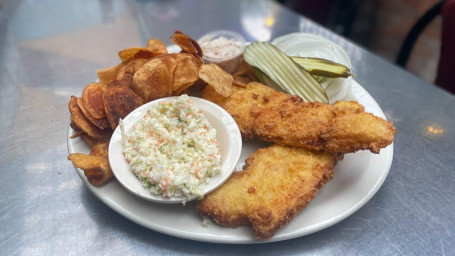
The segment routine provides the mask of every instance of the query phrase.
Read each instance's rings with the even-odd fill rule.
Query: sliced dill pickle
[[[273,87],[279,86],[284,91],[290,94],[299,95],[305,102],[321,102],[328,103],[328,98],[324,89],[318,81],[300,65],[295,62],[275,46],[265,42],[253,42],[246,47],[243,55],[246,62],[251,66],[256,68],[265,75],[265,77],[261,76],[263,82]],[[267,83],[267,77],[275,83]]]
[[[302,66],[312,75],[330,78],[337,78],[341,77],[346,78],[353,75],[348,67],[338,63],[328,60],[319,58],[305,57],[299,57],[293,56],[290,58]]]

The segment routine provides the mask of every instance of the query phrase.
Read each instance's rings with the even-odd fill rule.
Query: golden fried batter
[[[242,172],[235,172],[226,183],[197,203],[197,209],[202,216],[211,218],[219,225],[230,227],[236,227],[246,225],[251,225],[256,237],[262,240],[268,239],[273,236],[275,232],[293,219],[312,199],[320,188],[332,178],[334,166],[339,158],[336,153],[319,152],[312,152],[302,148],[294,148],[274,145],[267,148],[263,148],[258,150],[246,159],[246,164]]]
[[[229,98],[224,98],[207,88],[202,94],[204,98],[215,102],[227,110],[233,117],[239,126],[243,136],[247,138],[261,140],[289,146],[302,147],[312,150],[320,150],[346,153],[367,149],[374,153],[378,153],[380,149],[392,143],[396,131],[392,123],[364,111],[364,107],[356,102],[339,101],[333,105],[329,105],[317,102],[303,102],[301,98],[280,92],[259,83],[254,82],[249,84],[244,88],[236,86],[235,92]]]

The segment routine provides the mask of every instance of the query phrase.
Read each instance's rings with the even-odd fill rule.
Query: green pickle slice
[[[318,102],[329,103],[327,95],[324,89],[321,85],[305,68],[294,61],[275,46],[269,43],[263,42],[253,42],[247,46],[244,52],[244,59],[249,65],[254,67],[259,78],[265,83],[274,87],[278,86],[282,90],[290,94],[299,95],[305,102]]]
[[[341,64],[328,60],[319,58],[307,57],[301,57],[291,56],[292,60],[304,67],[309,73],[313,75],[318,76],[329,78],[337,78],[341,77],[346,78],[354,75],[349,68]]]

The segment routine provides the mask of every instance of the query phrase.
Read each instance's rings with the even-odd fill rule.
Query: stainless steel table
[[[2,195],[0,201],[0,250],[2,255],[174,255],[178,254],[227,255],[233,254],[270,255],[455,255],[455,135],[455,97],[395,66],[295,13],[269,1],[199,1],[195,0],[141,1],[102,0],[96,1],[0,1],[0,186]],[[162,234],[142,227],[117,214],[93,195],[79,178],[67,156],[67,130],[69,119],[67,105],[70,95],[80,95],[83,87],[96,77],[95,70],[116,64],[118,50],[134,45],[143,45],[149,37],[158,37],[170,44],[169,37],[176,28],[196,38],[207,32],[219,29],[233,30],[242,34],[250,41],[257,40],[266,41],[287,33],[300,31],[320,34],[342,45],[351,57],[356,79],[378,102],[389,120],[393,121],[398,131],[395,138],[393,163],[389,175],[379,192],[363,207],[347,219],[327,229],[299,238],[273,243],[242,245],[216,244],[191,241]]]

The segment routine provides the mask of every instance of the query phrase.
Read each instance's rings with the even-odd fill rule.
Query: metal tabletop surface
[[[4,255],[204,255],[455,255],[455,97],[305,18],[271,1],[205,1],[190,0],[124,1],[120,0],[72,1],[0,1],[0,191],[0,249]],[[356,79],[373,97],[397,129],[394,145],[394,158],[388,177],[376,195],[365,205],[351,216],[335,225],[312,234],[285,241],[257,244],[221,244],[192,241],[163,234],[143,227],[118,214],[95,197],[81,180],[67,156],[67,132],[69,121],[68,102],[72,94],[80,96],[83,88],[96,78],[96,70],[118,63],[117,51],[128,47],[145,44],[148,38],[157,37],[170,44],[169,37],[177,28],[196,38],[212,30],[224,29],[238,31],[249,41],[269,41],[278,36],[293,32],[310,32],[324,36],[344,47],[351,58]]]

